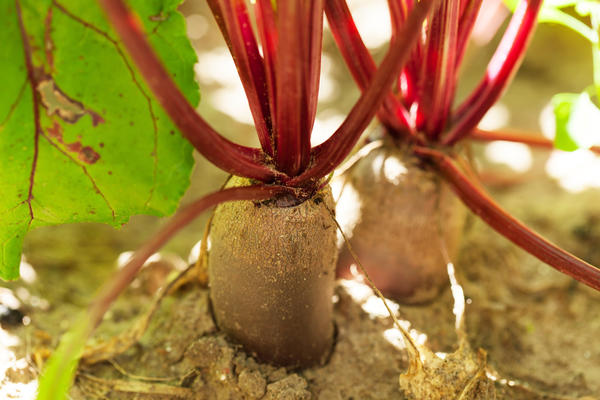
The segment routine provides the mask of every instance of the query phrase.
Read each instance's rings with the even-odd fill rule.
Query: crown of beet
[[[160,102],[184,134],[202,155],[225,171],[264,182],[278,182],[291,186],[313,185],[339,165],[349,153],[372,118],[377,112],[420,35],[422,23],[436,1],[432,0],[421,0],[407,13],[388,53],[378,69],[374,68],[361,96],[338,129],[320,146],[310,147],[310,138],[315,118],[319,86],[324,0],[305,1],[289,0],[275,3],[269,0],[257,0],[254,5],[255,20],[252,22],[245,0],[209,0],[209,4],[232,54],[247,96],[262,149],[245,147],[230,142],[217,133],[183,98],[145,40],[138,23],[120,1],[102,1],[122,39]]]

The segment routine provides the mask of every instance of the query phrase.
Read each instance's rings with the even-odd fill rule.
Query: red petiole
[[[415,153],[432,161],[442,176],[450,183],[452,188],[465,204],[477,215],[495,230],[532,255],[561,272],[595,289],[600,291],[600,270],[573,255],[550,242],[523,224],[500,207],[495,201],[469,180],[466,176],[458,167],[452,158],[437,150],[426,148],[416,147]]]
[[[542,0],[522,0],[519,4],[499,45],[488,65],[485,76],[479,85],[472,93],[458,108],[453,116],[450,128],[441,141],[442,145],[450,145],[455,143],[474,129],[489,109],[500,97],[519,67],[535,28],[538,14],[542,4]]]
[[[475,129],[465,138],[480,141],[505,141],[521,143],[535,147],[550,149],[554,149],[554,142],[538,134],[534,134],[525,132],[513,131],[488,131],[479,129]],[[589,150],[600,155],[600,146],[592,146]]]
[[[290,186],[318,186],[319,182],[344,160],[378,109],[407,59],[412,47],[419,38],[422,23],[437,0],[423,0],[413,5],[400,34],[379,69],[370,68],[368,77],[371,82],[364,87],[364,92],[338,130],[323,144],[311,149],[310,136],[315,118],[318,95],[322,33],[323,1],[305,2],[294,0],[279,3],[276,10],[270,0],[257,0],[257,30],[262,42],[263,56],[259,52],[255,34],[248,22],[248,11],[243,0],[210,0],[209,3],[231,51],[249,100],[262,150],[240,146],[226,140],[211,128],[187,103],[162,66],[143,35],[140,25],[121,0],[99,0],[142,74],[166,111],[199,152],[225,171],[267,183],[280,182]],[[386,108],[397,117],[396,107],[402,106],[396,99],[386,100]]]

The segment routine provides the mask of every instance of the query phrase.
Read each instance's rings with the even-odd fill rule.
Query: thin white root
[[[389,306],[385,298],[373,282],[354,251],[351,245],[337,220],[333,211],[328,209],[332,219],[336,225],[343,238],[348,250],[365,278],[369,286],[377,296],[380,298],[398,330],[400,331],[407,346],[407,350],[409,357],[409,367],[406,373],[408,375],[415,373],[423,367],[421,353],[417,345],[406,330],[401,325]]]
[[[444,239],[443,222],[441,219],[441,213],[438,211],[438,236],[442,258],[446,264],[450,285],[451,292],[454,300],[453,313],[455,316],[455,328],[459,342],[459,346],[461,346],[465,343],[467,338],[464,324],[465,310],[465,302],[464,291],[456,277],[456,272],[454,264],[450,258],[446,243]],[[438,196],[436,200],[439,209],[440,196],[438,191]]]

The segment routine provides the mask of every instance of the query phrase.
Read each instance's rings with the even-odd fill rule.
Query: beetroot
[[[337,254],[336,247],[336,229],[329,211],[333,209],[333,199],[328,186],[309,199],[291,207],[284,199],[260,203],[249,201],[224,203],[216,209],[210,228],[210,250],[208,254],[209,278],[214,314],[219,327],[251,353],[255,353],[261,359],[275,364],[302,367],[324,363],[331,350],[333,342],[332,302]],[[249,181],[239,178],[232,178],[227,186],[245,185]]]
[[[342,187],[337,206],[337,217],[349,237],[349,241],[370,277],[383,294],[404,303],[420,303],[433,299],[448,282],[446,267],[447,259],[443,253],[446,248],[451,259],[457,252],[466,210],[447,184],[427,165],[414,156],[408,146],[398,147],[388,137],[385,142],[373,143],[345,173],[341,178]],[[347,278],[351,276],[351,265],[356,263],[344,245],[337,266],[338,275]]]

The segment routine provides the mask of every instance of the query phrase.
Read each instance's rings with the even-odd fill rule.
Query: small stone
[[[240,373],[238,380],[238,384],[241,390],[251,399],[258,399],[262,397],[265,393],[266,387],[266,381],[259,371],[251,371],[245,370]]]
[[[268,376],[269,381],[272,382],[278,381],[283,379],[287,376],[287,372],[285,368],[281,367],[271,372]]]
[[[223,337],[203,337],[192,344],[185,353],[185,357],[190,359],[195,367],[199,368],[203,368],[221,366],[231,367],[232,360],[235,352],[229,347]]]
[[[310,392],[307,389],[307,384],[306,380],[296,374],[292,374],[283,379],[276,382],[272,383],[267,386],[267,393],[263,400],[310,400],[312,396]]]

